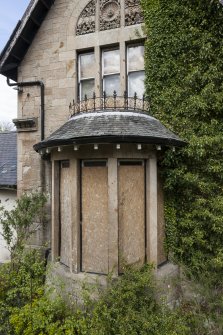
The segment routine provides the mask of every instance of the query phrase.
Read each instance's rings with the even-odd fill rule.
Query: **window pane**
[[[86,94],[88,99],[93,97],[94,87],[95,89],[94,85],[94,81],[95,83],[94,79],[91,79],[87,80],[81,81],[80,86],[81,100],[84,100],[85,96]]]
[[[111,50],[109,51],[104,51],[103,54],[103,67],[104,73],[102,74],[106,74],[119,73],[120,71],[120,54],[119,50]]]
[[[108,76],[104,77],[104,85],[103,89],[106,93],[107,96],[112,96],[115,90],[118,96],[119,94],[120,96],[120,75],[110,75],[112,76]]]
[[[145,90],[144,85],[145,75],[144,71],[140,71],[138,72],[134,72],[129,74],[128,79],[128,93],[130,97],[133,97],[136,92],[138,98],[142,99]]]
[[[128,71],[131,71],[144,70],[144,46],[136,46],[134,47],[129,47],[128,50]]]
[[[80,63],[79,64],[80,68],[79,72],[80,70],[80,79],[89,78],[95,77],[95,58],[94,53],[90,53],[86,54],[83,54],[79,55],[80,59]]]

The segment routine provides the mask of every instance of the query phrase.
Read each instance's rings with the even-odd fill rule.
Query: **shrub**
[[[17,256],[18,263],[9,263],[5,264],[0,267],[0,335],[5,335],[14,334],[14,333],[10,324],[9,319],[12,312],[15,308],[21,308],[28,303],[31,304],[33,299],[37,298],[43,295],[43,284],[45,272],[45,263],[37,250],[26,250],[20,253],[20,257]]]
[[[223,170],[222,141],[223,125],[222,121],[223,101],[223,7],[218,0],[198,0],[194,1],[186,0],[179,1],[175,0],[166,1],[162,0],[142,0],[148,37],[146,44],[146,90],[151,102],[151,113],[172,130],[189,143],[186,147],[173,153],[169,150],[165,152],[164,158],[160,164],[164,179],[165,195],[165,212],[167,241],[167,248],[174,257],[176,261],[189,267],[197,278],[206,272],[212,273],[213,285],[222,281],[223,269]]]
[[[41,252],[37,250],[25,248],[26,239],[30,237],[35,230],[32,226],[34,221],[37,220],[42,221],[43,213],[43,208],[46,198],[44,195],[37,193],[32,193],[30,194],[24,194],[21,198],[17,200],[16,207],[11,211],[5,210],[2,206],[0,209],[0,221],[3,228],[3,234],[2,234],[6,241],[11,254],[11,262],[0,266],[0,335],[14,335],[14,331],[9,320],[12,313],[15,309],[21,308],[35,299],[43,295],[43,285],[45,277],[45,261],[42,259]]]
[[[135,334],[186,335],[190,333],[184,318],[179,315],[178,311],[172,311],[162,302],[157,300],[157,291],[152,272],[151,266],[145,266],[141,269],[135,269],[127,268],[125,273],[118,279],[110,279],[108,283],[108,288],[102,291],[98,299],[90,301],[80,309],[79,307],[72,308],[65,303],[62,299],[58,297],[54,300],[45,296],[35,300],[32,305],[28,304],[20,309],[14,309],[10,319],[10,324],[12,325],[16,335],[60,335],[64,334],[93,335],[119,335]]]
[[[122,335],[129,334],[135,335],[140,334],[180,335],[189,334],[188,329],[184,321],[177,312],[171,311],[164,302],[158,301],[157,294],[158,290],[155,284],[152,268],[150,265],[146,265],[140,269],[134,269],[128,266],[120,280],[116,280],[104,293],[93,309],[91,323],[91,330],[90,334],[107,335],[114,335],[118,334]]]
[[[0,207],[0,222],[2,226],[2,235],[6,242],[11,255],[12,262],[16,256],[16,253],[24,249],[25,245],[32,234],[43,224],[44,212],[44,206],[46,202],[46,196],[41,193],[34,192],[30,193],[25,193],[16,201],[16,205],[14,209],[10,210],[5,210],[4,207]],[[33,227],[35,222],[39,222],[38,226]]]

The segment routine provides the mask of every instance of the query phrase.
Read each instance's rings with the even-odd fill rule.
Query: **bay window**
[[[112,96],[115,90],[118,96],[122,96],[124,92],[121,92],[121,87],[127,91],[129,97],[133,97],[136,93],[138,98],[142,99],[144,92],[144,82],[145,78],[144,63],[144,46],[136,44],[137,45],[127,45],[126,56],[125,58],[123,55],[121,63],[120,48],[112,49],[102,49],[101,54],[101,62],[99,67],[97,70],[97,64],[99,64],[99,59],[95,60],[95,53],[92,51],[78,54],[78,94],[81,100],[84,100],[86,95],[88,98],[92,98],[96,86],[101,92],[105,92],[107,96]],[[100,81],[96,79],[98,71],[100,71]]]

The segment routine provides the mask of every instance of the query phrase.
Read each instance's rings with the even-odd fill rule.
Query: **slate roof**
[[[125,111],[118,111],[104,110],[102,111],[80,113],[74,116],[45,140],[34,145],[34,149],[37,151],[43,148],[75,143],[79,144],[88,143],[119,143],[123,142],[127,143],[140,143],[157,144],[171,146],[182,146],[187,144],[172,132],[165,127],[156,119],[143,112],[131,110]]]
[[[16,187],[17,183],[17,133],[15,132],[0,132],[0,188],[7,187]]]

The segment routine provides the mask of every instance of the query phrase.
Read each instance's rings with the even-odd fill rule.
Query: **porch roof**
[[[171,146],[184,146],[186,143],[175,134],[169,130],[156,119],[144,112],[136,110],[107,110],[105,109],[100,111],[84,112],[76,114],[61,127],[44,140],[34,145],[34,149],[38,151],[43,148],[72,144],[109,143],[142,143]]]

